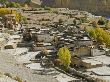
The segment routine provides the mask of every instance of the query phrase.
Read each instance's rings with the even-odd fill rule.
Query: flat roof
[[[110,57],[105,55],[102,55],[100,56],[88,57],[87,58],[95,60],[101,62],[105,65],[109,65],[110,63]]]
[[[8,54],[17,55],[18,55],[28,52],[28,49],[26,48],[16,48],[14,49],[7,49],[3,51],[10,53]]]
[[[34,70],[43,70],[45,68],[42,68],[40,63],[33,63],[26,65],[26,67]]]
[[[110,67],[104,66],[102,67],[94,68],[87,70],[90,71],[97,75],[102,76],[110,76]]]
[[[7,43],[6,46],[9,45],[15,45],[15,43],[14,43],[10,41],[10,42]]]
[[[32,61],[30,61],[33,57],[34,59],[36,55],[40,52],[42,51],[38,51],[36,52],[29,52],[26,54],[18,57],[17,60],[18,63],[30,63]]]
[[[102,64],[102,62],[91,59],[83,59],[85,60],[81,60],[86,63],[90,63],[92,65]]]
[[[20,35],[11,35],[10,38],[20,38]]]
[[[53,77],[59,81],[57,82],[70,82],[78,80],[80,80],[75,78],[65,75],[67,74],[59,73],[61,74],[55,76]]]

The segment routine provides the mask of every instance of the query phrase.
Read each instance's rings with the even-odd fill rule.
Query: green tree
[[[0,3],[3,4],[4,9],[5,8],[7,3],[8,3],[8,0],[0,0]]]
[[[25,3],[26,4],[28,4],[29,5],[31,1],[32,0],[26,0]]]
[[[105,25],[105,20],[104,19],[100,19],[98,22],[98,25]]]
[[[5,5],[8,7],[13,7],[18,8],[22,6],[19,4],[20,3],[15,2],[10,2]]]
[[[22,17],[21,21],[22,19],[22,23],[27,24],[28,22],[26,17]]]
[[[71,56],[70,52],[67,47],[63,47],[59,49],[58,54],[60,60],[62,65],[66,68],[64,69],[68,69],[68,68],[71,62]]]
[[[16,3],[17,8],[18,7],[22,7],[21,6],[19,3]]]
[[[1,3],[4,4],[8,1],[6,0],[0,0]]]
[[[109,20],[106,20],[105,24],[105,28],[108,29],[110,28],[109,24]]]
[[[44,9],[47,10],[51,10],[51,7],[49,7],[45,6]]]

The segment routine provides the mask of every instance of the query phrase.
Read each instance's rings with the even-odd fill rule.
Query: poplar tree
[[[71,62],[71,56],[70,52],[67,47],[63,47],[59,49],[58,54],[60,60],[62,65],[63,65],[67,70]]]

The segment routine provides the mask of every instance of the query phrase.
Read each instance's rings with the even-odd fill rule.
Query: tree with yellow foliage
[[[15,10],[13,10],[5,8],[0,8],[0,15],[3,16],[7,15],[8,14],[15,14],[16,16],[16,21],[19,22],[21,21],[22,17],[22,15]]]
[[[16,16],[16,21],[20,22],[22,18],[22,15],[15,10],[12,10],[12,14],[15,14]]]
[[[103,28],[98,27],[96,28],[95,28],[87,30],[90,36],[94,38],[97,42],[102,43],[102,44],[105,43],[107,47],[110,47],[110,37],[109,33],[102,29]]]
[[[10,7],[19,8],[22,6],[18,3],[16,2],[8,2],[6,5],[6,7]]]
[[[70,52],[67,47],[63,47],[61,48],[60,48],[58,52],[59,60],[60,60],[62,65],[63,65],[67,70],[71,62],[71,56]]]
[[[90,29],[88,30],[89,29],[85,30],[90,33],[89,34],[92,38],[96,39],[97,37],[97,36],[94,29]]]

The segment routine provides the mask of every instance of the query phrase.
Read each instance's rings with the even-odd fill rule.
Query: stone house
[[[17,44],[12,42],[8,42],[5,46],[4,48],[7,49],[13,49],[17,48]]]
[[[91,56],[91,47],[83,47],[77,48],[78,47],[74,48],[73,56],[74,55],[75,57],[75,55],[79,57],[87,56]]]
[[[80,36],[79,38],[78,36],[76,42],[78,47],[85,46],[92,46],[93,45],[93,41],[87,36]]]
[[[34,49],[35,51],[42,50],[45,48],[49,50],[51,50],[55,48],[51,43],[47,43],[41,42],[39,44],[39,42],[35,45]]]
[[[88,69],[92,68],[101,67],[103,66],[102,62],[97,61],[92,59],[88,59],[84,58],[86,59],[82,59],[82,66],[83,66]]]
[[[37,34],[37,38],[38,42],[52,42],[54,40],[54,36],[50,34]]]
[[[103,63],[99,61],[97,61],[93,59],[82,58],[76,57],[72,57],[71,61],[71,65],[73,65],[79,67],[83,67],[87,69],[95,68],[98,67],[102,67],[103,65]]]

